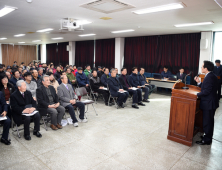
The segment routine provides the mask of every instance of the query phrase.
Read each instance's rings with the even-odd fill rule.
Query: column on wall
[[[69,65],[75,65],[75,41],[70,41],[69,44]]]
[[[46,44],[42,44],[40,45],[41,51],[41,63],[46,63]],[[47,64],[49,64],[48,62]]]
[[[124,53],[124,42],[125,38],[115,38],[115,68],[118,68],[119,74],[121,69],[123,67]]]

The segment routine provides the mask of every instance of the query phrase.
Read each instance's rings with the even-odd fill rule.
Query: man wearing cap
[[[5,75],[4,68],[3,70],[3,66],[4,65],[0,64],[0,75],[1,77]]]
[[[76,74],[76,78],[78,86],[81,87],[85,87],[88,93],[89,91],[90,93],[89,81],[85,74],[84,75],[82,67],[78,67],[78,73]]]
[[[11,66],[7,66],[6,71],[7,72],[9,72],[11,74],[12,71]]]
[[[220,77],[220,79],[218,81],[218,100],[220,100],[221,96],[221,92],[222,78],[222,65],[220,63],[221,61],[220,60],[216,60],[215,62],[216,66],[214,68],[213,72],[215,75]]]

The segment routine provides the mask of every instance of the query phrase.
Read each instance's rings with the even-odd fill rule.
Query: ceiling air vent
[[[115,12],[117,12],[133,8],[135,8],[134,6],[115,0],[98,0],[96,1],[81,5],[80,7],[86,8],[92,10],[99,12],[101,12],[107,14]]]

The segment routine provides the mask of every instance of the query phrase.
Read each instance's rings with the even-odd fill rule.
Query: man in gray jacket
[[[80,112],[79,119],[80,117],[80,122],[86,123],[87,121],[88,120],[84,118],[85,108],[85,104],[81,102],[77,102],[78,97],[75,94],[71,85],[69,84],[68,83],[68,79],[66,75],[62,75],[61,78],[62,83],[60,85],[57,89],[58,90],[57,94],[59,98],[61,105],[67,109],[68,109],[70,115],[73,121],[74,126],[77,127],[78,125],[78,120],[76,118],[73,106],[75,106],[79,108]]]

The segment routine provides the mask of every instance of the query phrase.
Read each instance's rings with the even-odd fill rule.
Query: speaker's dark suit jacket
[[[201,92],[199,93],[197,93],[198,98],[200,98],[201,99],[200,104],[200,109],[205,110],[214,110],[218,108],[219,106],[219,104],[217,94],[218,85],[217,84],[218,80],[216,76],[213,72],[211,72],[207,74],[203,82],[198,86],[201,87]]]
[[[36,91],[36,95],[38,103],[38,109],[40,113],[40,115],[44,115],[43,116],[47,114],[47,109],[49,105],[50,105],[48,96],[46,91],[45,86],[41,85],[43,86],[38,87]],[[54,103],[58,103],[59,101],[59,100],[54,87],[50,85],[49,88],[51,93],[54,100]]]
[[[24,98],[22,95],[19,90],[16,90],[10,97],[10,103],[12,110],[12,115],[13,119],[15,122],[15,123],[19,125],[23,123],[22,120],[22,112],[25,108],[26,105],[32,105],[32,107],[37,108],[37,106],[36,102],[33,98],[31,92],[27,91],[24,92]]]

